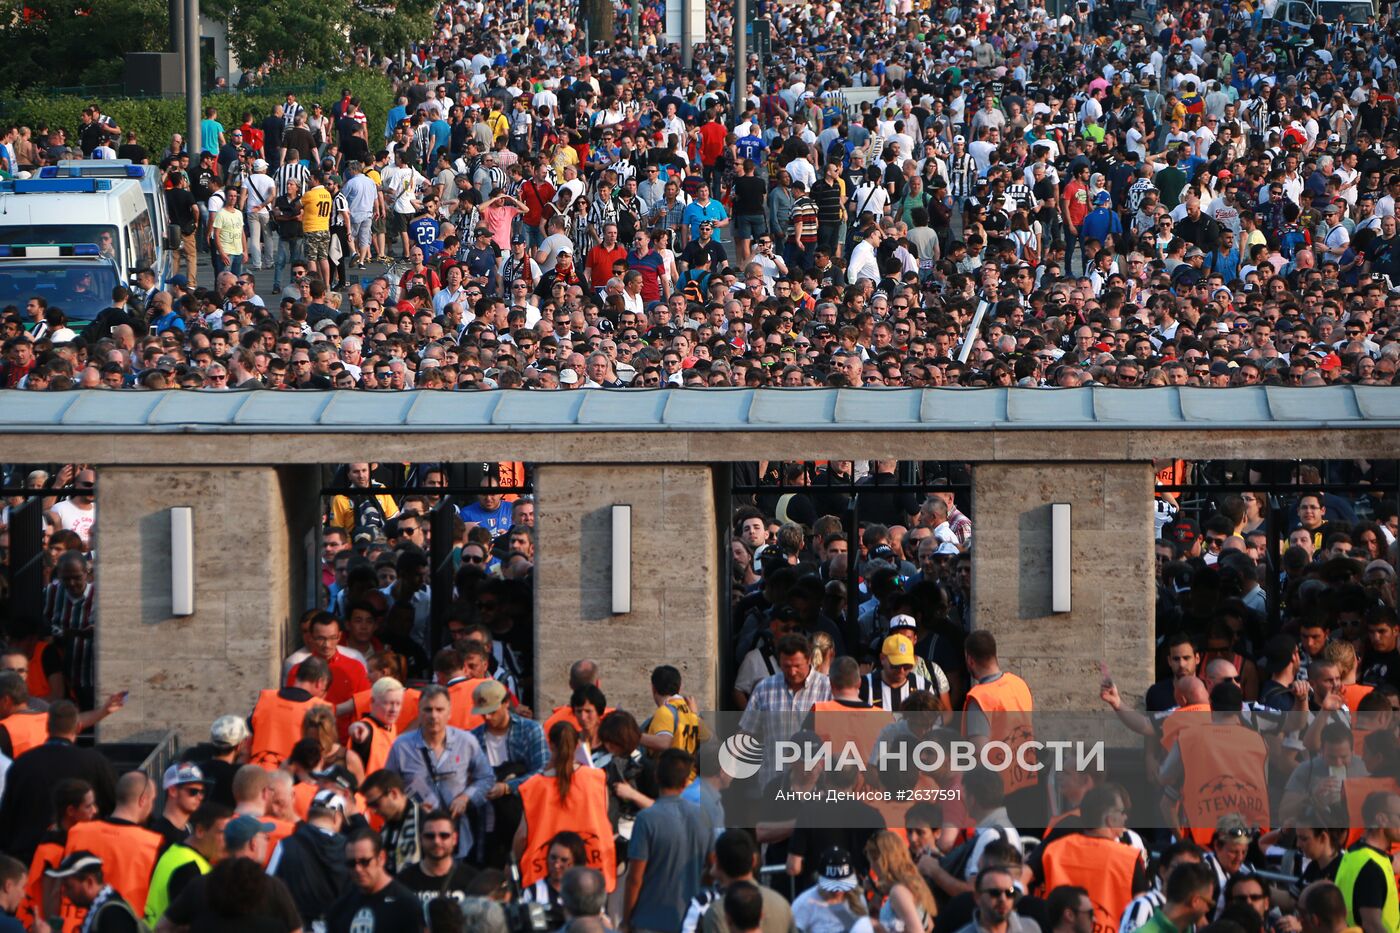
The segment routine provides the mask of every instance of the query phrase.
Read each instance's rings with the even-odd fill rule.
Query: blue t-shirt
[[[699,238],[700,234],[700,225],[704,220],[717,221],[727,219],[727,213],[720,202],[712,198],[702,207],[699,203],[694,201],[684,208],[682,219],[690,228],[691,237]]]
[[[437,221],[429,217],[420,217],[409,224],[409,234],[411,242],[422,248],[425,260],[430,258],[438,252],[441,247],[439,237],[440,227]]]
[[[465,523],[475,523],[487,529],[494,538],[508,531],[511,526],[512,504],[507,501],[502,501],[499,507],[493,512],[487,512],[478,501],[460,508],[459,513]]]
[[[224,131],[224,126],[214,119],[204,119],[201,123],[201,151],[206,152],[218,153],[221,147],[219,137]]]
[[[632,918],[633,928],[649,930],[679,930],[692,898],[699,892],[705,862],[714,838],[714,828],[709,817],[700,806],[676,796],[662,796],[649,808],[638,813],[628,848],[628,858],[647,862],[642,885]]]
[[[738,139],[736,143],[736,149],[740,158],[753,160],[756,165],[762,163],[763,153],[766,145],[760,135],[750,135]]]

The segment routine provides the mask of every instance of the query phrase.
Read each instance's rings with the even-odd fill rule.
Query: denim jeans
[[[287,283],[283,274],[292,262],[304,259],[304,237],[298,237],[290,239],[278,237],[274,265],[274,285],[279,287]]]

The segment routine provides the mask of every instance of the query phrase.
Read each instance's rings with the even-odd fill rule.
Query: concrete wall
[[[1037,710],[1101,710],[1099,660],[1103,660],[1124,691],[1125,703],[1140,705],[1141,695],[1129,695],[1127,686],[1152,683],[1154,622],[1153,483],[1150,463],[980,463],[973,468],[974,525],[973,606],[975,627],[994,633],[1002,666],[1024,678],[1032,689]],[[1072,504],[1072,612],[1051,613],[1051,502]]]
[[[248,712],[259,690],[275,682],[293,633],[291,623],[308,603],[307,542],[314,543],[319,488],[315,467],[186,468],[106,467],[100,473],[97,532],[98,696],[129,689],[128,709],[101,724],[101,740],[153,739],[174,727],[186,742],[207,740],[209,726],[220,714]],[[195,614],[178,618],[170,615],[170,507],[191,506],[194,517]]]
[[[538,547],[535,573],[537,652],[537,709],[547,710],[568,702],[567,669],[574,660],[589,656],[601,664],[602,688],[610,704],[639,713],[650,710],[649,676],[653,666],[671,662],[682,671],[685,692],[695,698],[702,709],[714,709],[718,650],[718,556],[715,509],[710,467],[642,464],[592,466],[544,464],[535,471]],[[611,614],[611,508],[615,503],[632,505],[632,613]]]

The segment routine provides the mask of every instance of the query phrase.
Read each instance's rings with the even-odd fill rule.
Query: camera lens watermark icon
[[[730,736],[721,745],[718,751],[718,758],[721,769],[734,780],[745,780],[757,774],[763,763],[763,746],[756,737],[748,733],[741,732]]]

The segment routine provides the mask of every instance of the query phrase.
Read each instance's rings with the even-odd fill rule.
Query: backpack
[[[1311,242],[1310,237],[1306,230],[1296,225],[1289,225],[1280,232],[1280,254],[1286,259],[1291,261],[1296,255],[1299,249],[1309,246]]]
[[[688,301],[704,304],[706,292],[711,278],[711,272],[697,270],[687,270],[682,277],[682,293]]]

